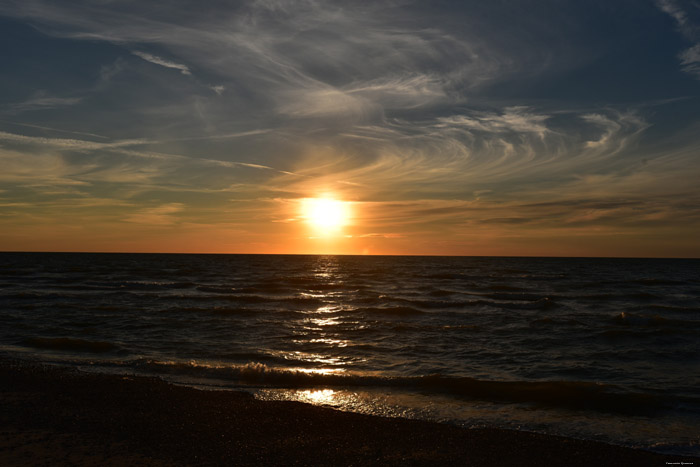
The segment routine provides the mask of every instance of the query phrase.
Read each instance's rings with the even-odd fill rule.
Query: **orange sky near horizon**
[[[58,219],[27,225],[24,230],[19,226],[0,232],[0,241],[6,251],[29,251],[175,253],[395,255],[528,256],[683,257],[696,246],[695,232],[690,227],[683,242],[675,232],[673,242],[662,232],[642,238],[633,230],[589,228],[558,226],[530,229],[517,226],[506,228],[480,226],[478,222],[468,219],[456,219],[437,232],[427,219],[422,222],[419,218],[395,232],[377,233],[390,215],[385,212],[400,208],[393,203],[388,207],[377,203],[349,202],[348,216],[343,225],[329,227],[320,225],[305,217],[304,199],[276,202],[280,211],[261,216],[257,222],[203,224],[178,222],[173,216],[176,211],[164,209],[136,222],[75,224],[65,224]]]

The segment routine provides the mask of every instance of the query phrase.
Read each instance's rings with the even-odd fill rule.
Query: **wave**
[[[687,286],[692,284],[691,281],[654,278],[650,278],[646,279],[634,279],[612,280],[607,281],[601,280],[593,280],[577,284],[577,288],[589,289],[590,288],[598,289],[602,287],[618,287],[643,286],[647,287],[662,286]]]
[[[579,410],[587,410],[634,415],[653,415],[662,410],[673,408],[674,404],[659,395],[627,392],[613,385],[580,381],[496,381],[436,374],[423,376],[401,377],[326,372],[300,369],[287,369],[271,367],[261,363],[251,363],[243,365],[215,365],[193,362],[166,362],[150,360],[140,360],[126,364],[151,373],[206,377],[243,384],[295,389],[311,387],[354,387],[377,388],[383,387],[446,394],[462,398],[504,402],[533,404]],[[691,400],[692,405],[698,405],[700,401]]]
[[[207,298],[215,300],[219,300],[223,299],[231,301],[246,303],[265,303],[272,302],[280,300],[278,299],[272,298],[255,295],[227,295],[223,296],[213,296],[215,297],[208,296],[200,297],[203,298]]]
[[[581,300],[607,301],[618,300],[638,300],[643,301],[656,300],[661,298],[660,296],[649,292],[630,292],[626,293],[620,292],[608,292],[610,293],[587,294],[571,296],[572,299]]]
[[[443,279],[441,280],[450,279],[464,279],[470,276],[466,276],[460,273],[432,273],[434,274],[429,274],[425,275],[425,278],[434,279]]]
[[[501,284],[495,284],[491,285],[487,285],[480,287],[486,290],[500,291],[509,292],[517,292],[526,290],[525,288]]]
[[[68,295],[50,292],[47,293],[43,292],[39,292],[31,291],[33,292],[24,291],[20,292],[8,294],[3,294],[1,298],[7,300],[60,300],[64,299],[68,297]]]
[[[647,339],[654,336],[664,336],[681,335],[685,333],[669,329],[650,329],[644,328],[642,329],[610,329],[599,332],[598,335],[604,338],[611,339]]]
[[[424,309],[434,310],[457,309],[463,309],[477,307],[494,307],[508,309],[545,309],[558,305],[552,298],[535,295],[530,296],[528,299],[523,298],[501,297],[501,300],[509,299],[514,301],[502,301],[490,300],[488,295],[480,295],[474,294],[475,297],[486,297],[469,300],[431,300],[409,299],[394,297],[381,297],[384,302],[389,301],[389,302],[406,304],[408,308],[418,307]],[[374,298],[366,298],[353,301],[356,303],[376,303],[381,301]]]
[[[435,290],[430,291],[429,290],[428,295],[436,297],[440,297],[447,296],[455,294],[455,292],[446,290],[439,289],[435,289]]]
[[[205,292],[221,294],[230,294],[236,291],[234,288],[230,287],[203,286],[197,286],[196,289],[201,292]]]
[[[166,313],[175,315],[178,314],[203,314],[226,315],[239,315],[243,316],[256,315],[266,310],[241,307],[215,306],[206,307],[182,306],[180,307],[172,307],[159,310],[162,313]]]
[[[640,310],[645,309],[654,310],[662,312],[700,312],[700,307],[696,306],[690,306],[668,305],[653,304],[643,307],[639,307]]]
[[[660,285],[688,285],[687,281],[676,280],[656,278],[642,278],[644,279],[639,279],[628,281],[629,283],[649,286]]]
[[[113,284],[114,288],[119,288],[129,290],[142,290],[149,291],[166,289],[171,288],[174,284],[170,282],[144,281],[123,281],[121,282],[114,282]]]
[[[112,352],[120,348],[113,343],[102,341],[93,341],[75,338],[68,338],[64,337],[56,338],[51,338],[36,337],[24,339],[21,343],[23,345],[38,348],[54,350],[70,351],[96,353]]]
[[[477,295],[497,300],[503,300],[524,301],[535,302],[541,300],[545,300],[550,299],[551,301],[551,296],[545,296],[537,294],[523,293],[493,292],[495,293],[477,294]]]
[[[281,286],[278,284],[261,284],[259,285],[242,287],[235,290],[239,293],[246,294],[257,294],[261,293],[266,294],[288,294],[294,292],[295,289],[287,287]]]
[[[691,324],[689,321],[663,317],[657,314],[652,315],[636,314],[625,312],[621,312],[613,317],[612,322],[617,325],[630,326],[659,327],[675,327],[682,328]]]
[[[98,291],[111,291],[115,289],[115,287],[106,285],[75,284],[62,285],[60,284],[51,284],[48,286],[52,289],[74,291],[83,291],[87,292]]]
[[[496,307],[506,309],[540,310],[548,309],[557,306],[557,303],[549,297],[543,297],[529,300],[509,298],[512,300],[520,300],[518,301],[510,301],[506,302],[502,301],[489,301],[479,300],[475,303],[488,305],[492,307]],[[504,297],[500,298],[504,300]]]
[[[324,300],[313,297],[276,297],[272,296],[268,297],[257,295],[245,295],[227,294],[219,292],[217,295],[199,295],[187,296],[186,299],[190,301],[215,302],[222,302],[222,301],[254,304],[257,303],[267,304],[280,303],[301,306],[320,306],[326,303]]]
[[[374,314],[401,315],[413,315],[424,314],[425,312],[415,308],[406,306],[396,306],[392,307],[370,307],[358,308],[353,311],[357,313]]]

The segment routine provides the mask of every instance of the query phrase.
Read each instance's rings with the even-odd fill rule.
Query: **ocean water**
[[[263,399],[297,400],[365,413],[426,419],[472,427],[492,426],[577,437],[671,453],[700,455],[700,260],[449,257],[0,253],[0,352],[7,357],[78,367],[87,371],[155,375],[171,381],[203,388],[246,390]]]

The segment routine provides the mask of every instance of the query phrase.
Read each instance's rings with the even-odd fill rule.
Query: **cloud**
[[[688,19],[687,15],[684,10],[679,7],[673,0],[657,0],[656,4],[662,11],[672,17],[680,28],[684,28],[688,23]]]
[[[368,233],[366,234],[359,235],[356,237],[361,238],[383,238],[387,239],[398,238],[403,238],[407,236],[402,234],[396,233]]]
[[[384,109],[407,109],[443,103],[448,99],[442,84],[438,78],[423,74],[407,74],[405,75],[388,76],[383,78],[362,82],[355,85],[349,85],[344,88],[348,94],[361,97],[371,102],[379,103]]]
[[[267,179],[278,174],[298,178],[296,174],[262,164],[188,156],[151,151],[146,148],[159,142],[145,139],[105,141],[92,141],[76,139],[51,138],[21,135],[0,131],[0,142],[5,142],[6,149],[0,150],[0,157],[3,167],[0,179],[6,182],[27,186],[33,181],[47,187],[68,184],[85,185],[107,183],[114,183],[158,191],[178,190],[196,192],[210,192],[225,191],[234,181],[244,178],[251,181]],[[225,135],[232,138],[237,135]]]
[[[126,62],[123,58],[119,57],[113,63],[101,66],[100,70],[98,86],[99,87],[103,88],[110,84],[116,76],[124,71],[126,67]]]
[[[10,112],[21,112],[41,110],[76,105],[82,101],[82,97],[58,97],[41,95],[44,93],[39,93],[39,95],[23,102],[12,104],[9,107]]]
[[[698,26],[691,21],[686,11],[677,5],[675,1],[671,0],[658,0],[656,5],[665,13],[672,17],[675,21],[680,31],[687,39],[695,42],[695,44],[678,54],[682,70],[695,76],[700,78],[700,43],[697,42]]]
[[[226,88],[224,85],[212,85],[208,87],[218,95],[222,95],[224,92]]]
[[[504,49],[492,49],[480,35],[465,28],[454,34],[430,27],[401,7],[388,2],[367,3],[350,7],[341,3],[293,2],[283,4],[253,2],[213,9],[153,8],[132,3],[86,4],[69,6],[35,0],[27,0],[3,9],[6,14],[31,19],[47,34],[86,40],[100,40],[128,48],[137,56],[152,63],[191,74],[190,63],[198,69],[217,77],[219,84],[210,87],[215,93],[239,94],[263,104],[273,102],[282,114],[295,118],[315,116],[323,120],[348,105],[355,116],[373,118],[378,114],[373,107],[392,109],[413,108],[444,101],[448,89],[472,89],[501,73],[516,73],[519,62]],[[150,44],[169,53],[172,60],[136,48]],[[191,11],[186,17],[176,12]]]
[[[120,140],[109,142],[99,142],[76,139],[52,138],[33,136],[28,136],[0,131],[0,140],[17,143],[42,145],[45,146],[50,146],[58,148],[78,150],[94,150],[138,146],[147,144],[151,141],[143,139]]]
[[[515,193],[521,190],[529,191],[539,183],[561,184],[573,175],[605,172],[616,173],[638,163],[640,157],[631,150],[649,125],[636,111],[621,112],[602,108],[599,113],[562,112],[552,115],[530,107],[511,107],[492,111],[470,111],[416,122],[394,119],[375,125],[356,125],[349,131],[339,134],[314,133],[315,143],[306,142],[293,151],[289,145],[287,152],[301,153],[292,171],[305,177],[295,178],[282,176],[269,182],[292,192],[311,194],[321,186],[339,193],[360,194],[362,200],[446,198],[473,199],[475,193]]]
[[[349,117],[357,121],[376,112],[377,108],[373,103],[362,98],[355,97],[343,91],[330,87],[295,90],[290,90],[279,94],[280,100],[278,111],[282,114],[297,118],[310,118]]]
[[[270,129],[257,129],[255,130],[243,131],[220,134],[211,134],[203,136],[184,137],[176,138],[170,138],[162,140],[161,141],[166,143],[182,141],[212,140],[219,140],[243,138],[249,136],[260,135],[270,133]]]
[[[32,183],[46,183],[54,185],[79,185],[84,183],[71,178],[72,171],[68,164],[61,157],[54,154],[35,154],[3,149],[0,152],[0,160],[3,168],[0,172],[0,180],[6,183],[18,183],[24,185]]]
[[[586,148],[590,148],[610,156],[614,155],[624,149],[630,138],[635,136],[648,127],[648,123],[634,113],[629,112],[627,113],[616,113],[614,117],[602,114],[585,114],[580,117],[583,121],[591,124],[603,130],[597,139],[589,140],[585,142]]]
[[[44,126],[10,121],[0,120],[0,123],[4,123],[12,125],[43,130],[53,132],[70,134],[82,136],[88,136],[94,138],[104,139],[108,139],[107,137],[93,133],[73,131]]]
[[[278,95],[280,103],[279,112],[296,117],[315,117],[319,118],[338,117],[350,117],[356,122],[365,122],[380,119],[384,111],[399,109],[413,109],[447,102],[447,97],[439,78],[421,74],[407,74],[388,76],[365,81],[358,81],[339,87],[313,82],[303,87],[283,92]]]
[[[695,75],[700,79],[700,44],[697,44],[692,47],[685,50],[679,56],[683,70],[687,72]]]
[[[187,75],[191,75],[190,69],[185,65],[173,62],[151,54],[145,52],[137,51],[132,51],[132,55],[133,54],[139,57],[148,62],[168,68],[175,69],[179,70],[182,74]]]
[[[176,215],[184,210],[184,204],[180,203],[168,203],[153,207],[141,209],[134,213],[127,216],[123,220],[127,222],[134,223],[152,225],[170,225],[176,223],[178,219]]]
[[[531,110],[523,106],[506,107],[501,113],[478,112],[471,116],[463,115],[454,115],[447,117],[438,118],[439,123],[435,126],[442,128],[449,127],[462,128],[490,133],[516,132],[521,133],[534,133],[542,137],[549,131],[545,123],[550,117],[546,115],[540,115],[532,113]]]

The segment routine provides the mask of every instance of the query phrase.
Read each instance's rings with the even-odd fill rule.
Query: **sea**
[[[264,400],[294,400],[360,413],[437,421],[471,428],[494,427],[559,435],[676,454],[700,456],[700,259],[665,259],[376,256],[27,253],[0,253],[0,356],[36,363],[73,367],[88,372],[153,376],[201,389],[247,391]]]

